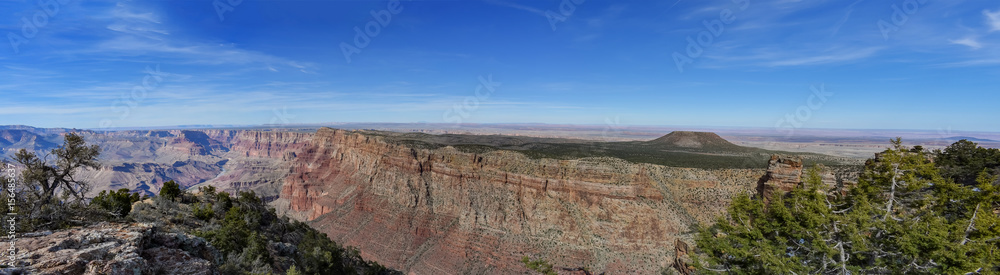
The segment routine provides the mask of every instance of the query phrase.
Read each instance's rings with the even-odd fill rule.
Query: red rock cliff
[[[776,155],[772,155],[768,163],[768,167],[765,174],[758,180],[757,189],[757,195],[768,200],[772,197],[775,192],[782,194],[786,193],[798,186],[802,185],[804,173],[803,174],[804,165],[801,157]],[[831,191],[835,188],[842,187],[843,183],[839,184],[834,170],[824,168],[819,171],[819,173],[823,186],[822,191],[826,192]],[[856,175],[853,175],[849,172],[844,176],[856,178]],[[843,192],[843,189],[838,189],[839,192]],[[839,181],[844,181],[842,177]]]
[[[614,159],[566,160],[530,159],[516,152],[498,151],[483,154],[465,153],[449,147],[432,150],[421,150],[388,143],[375,136],[325,128],[318,131],[307,146],[301,150],[283,187],[277,205],[287,205],[291,212],[342,244],[358,247],[365,257],[394,268],[418,274],[499,273],[522,273],[526,271],[520,262],[522,256],[546,259],[557,266],[582,267],[610,274],[656,274],[673,262],[673,242],[679,237],[688,238],[689,226],[698,221],[707,221],[722,211],[733,194],[748,191],[762,171],[736,170],[710,171],[629,163]]]

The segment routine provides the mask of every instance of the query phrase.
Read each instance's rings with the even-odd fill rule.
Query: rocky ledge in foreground
[[[218,251],[201,238],[185,234],[158,232],[156,227],[147,223],[110,223],[105,222],[85,227],[40,233],[30,233],[15,240],[18,253],[15,267],[2,270],[0,274],[164,274],[168,271],[172,274],[214,274],[211,262],[221,258]]]

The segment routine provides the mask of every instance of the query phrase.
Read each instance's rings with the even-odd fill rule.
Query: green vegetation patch
[[[996,170],[989,166],[1000,161],[1000,156],[962,140],[941,151],[932,153],[920,148],[906,148],[897,137],[891,147],[866,163],[856,186],[824,186],[817,168],[811,169],[804,184],[784,194],[777,192],[771,198],[736,196],[726,213],[711,226],[701,226],[696,236],[697,252],[694,256],[694,265],[706,273],[765,274],[1000,274],[1000,184]]]
[[[465,135],[455,134],[433,135],[422,133],[401,133],[377,131],[358,131],[363,134],[381,138],[387,142],[416,149],[435,149],[447,146],[451,146],[462,152],[480,154],[500,150],[506,150],[520,153],[530,158],[537,159],[543,158],[568,160],[595,157],[613,157],[636,163],[647,163],[675,167],[710,169],[751,168],[765,168],[768,160],[772,154],[790,154],[802,156],[806,164],[822,164],[828,166],[837,166],[852,165],[834,157],[818,154],[774,151],[735,145],[711,133],[681,132],[650,141],[606,142],[570,139],[491,135]],[[695,141],[701,146],[685,147],[687,142]]]

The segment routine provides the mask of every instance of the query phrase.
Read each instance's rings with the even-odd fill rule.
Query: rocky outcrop
[[[804,176],[803,162],[801,157],[794,156],[772,155],[768,163],[767,173],[758,180],[757,187],[757,195],[768,201],[776,192],[780,194],[786,193],[797,187],[802,185]],[[834,169],[823,167],[819,170],[820,181],[822,185],[819,192],[825,192],[833,195],[838,192],[842,193],[853,184],[853,180],[857,178],[857,172],[850,169]]]
[[[519,260],[524,256],[544,259],[556,266],[586,267],[596,273],[621,274],[641,274],[656,273],[672,264],[674,239],[687,235],[694,222],[707,222],[723,210],[734,194],[747,192],[763,171],[733,169],[705,170],[630,163],[616,159],[598,158],[574,160],[533,159],[516,152],[496,151],[480,154],[463,152],[450,147],[435,149],[416,149],[359,133],[325,128],[320,130],[296,158],[276,205],[284,206],[294,215],[343,244],[358,247],[364,256],[396,269],[418,274],[497,273],[527,272]]]
[[[802,179],[803,163],[801,157],[776,155],[772,155],[768,163],[766,174],[759,179],[757,187],[757,194],[763,198],[768,199],[772,197],[775,192],[784,193],[790,191],[802,183]]]
[[[184,234],[158,232],[151,224],[135,223],[128,224],[114,223],[101,223],[92,226],[41,233],[27,234],[16,239],[15,246],[19,251],[12,273],[23,272],[29,274],[207,274],[213,274],[212,262],[221,259],[219,253],[203,239]]]
[[[674,246],[675,247],[674,260],[672,266],[677,272],[683,275],[689,275],[694,273],[694,267],[687,264],[690,262],[689,251],[689,247],[686,243],[679,239],[676,239]]]

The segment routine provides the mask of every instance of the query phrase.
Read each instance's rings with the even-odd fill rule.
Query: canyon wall
[[[558,267],[585,267],[593,271],[614,274],[655,274],[672,264],[674,240],[679,238],[690,240],[691,226],[697,222],[707,222],[723,211],[732,195],[750,193],[764,170],[705,170],[630,163],[610,158],[572,160],[530,159],[517,152],[497,151],[481,154],[467,153],[448,147],[432,150],[411,148],[386,142],[380,138],[347,131],[324,128],[298,154],[275,205],[304,220],[342,244],[358,247],[364,256],[396,269],[418,274],[521,273],[526,271],[520,261],[523,256],[544,259]]]
[[[363,257],[413,274],[505,274],[526,272],[520,258],[544,259],[561,268],[585,267],[595,273],[622,274],[656,274],[674,263],[674,244],[678,239],[690,243],[693,224],[710,222],[727,207],[732,196],[752,193],[765,169],[695,169],[631,163],[613,158],[589,158],[574,160],[540,159],[509,151],[470,153],[450,147],[417,149],[358,132],[324,128],[315,133],[244,130],[195,130],[127,131],[85,134],[87,142],[102,146],[102,169],[82,171],[80,176],[95,185],[95,191],[124,188],[156,194],[164,181],[174,180],[187,189],[210,185],[225,191],[254,190],[280,212],[308,223],[343,245],[358,247]],[[39,144],[36,136],[12,137],[26,147]],[[776,179],[781,172],[801,175],[801,171],[772,169]]]
[[[173,180],[185,188],[195,188],[206,185],[214,186],[221,190],[233,191],[240,190],[255,190],[263,197],[271,199],[276,198],[297,152],[306,147],[314,134],[291,132],[240,130],[164,130],[160,131],[126,131],[85,134],[88,143],[101,146],[101,169],[80,171],[81,177],[94,185],[94,194],[102,190],[124,188],[139,190],[151,195],[157,194],[164,181]]]

